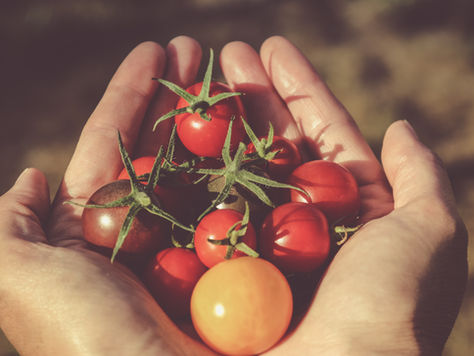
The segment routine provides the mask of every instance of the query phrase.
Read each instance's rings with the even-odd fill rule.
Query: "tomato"
[[[228,129],[230,120],[234,117],[235,119],[232,126],[231,141],[231,151],[236,149],[239,143],[244,140],[246,134],[241,120],[241,116],[245,116],[243,106],[239,97],[234,96],[229,98],[222,100],[211,106],[203,108],[211,120],[207,121],[200,117],[199,113],[188,113],[180,114],[175,116],[175,121],[177,125],[177,133],[181,141],[186,148],[193,153],[199,156],[212,157],[221,157],[222,150]],[[224,92],[230,92],[229,87],[222,83],[216,82],[211,82],[209,96],[211,97]],[[202,86],[202,82],[193,85],[185,90],[196,96],[200,93]],[[185,99],[179,98],[176,108],[179,109],[189,105]]]
[[[137,176],[138,177],[142,176],[151,172],[155,159],[155,157],[151,156],[144,156],[133,160],[132,162],[135,172]],[[119,174],[117,178],[119,180],[124,179],[128,179],[130,178],[126,169],[124,167],[121,172]]]
[[[144,274],[144,281],[149,290],[158,303],[169,316],[176,319],[180,319],[189,315],[191,294],[198,280],[207,269],[200,261],[195,253],[189,249],[172,247],[161,251],[154,257],[148,266]]]
[[[327,260],[330,250],[330,238],[328,222],[324,214],[317,208],[310,204],[294,202],[290,202],[277,207],[266,217],[262,225],[259,236],[259,250],[263,258],[267,259],[274,264],[285,273],[308,272],[316,270],[319,267]]]
[[[176,173],[169,176],[161,176],[154,190],[160,204],[161,208],[168,212],[182,222],[189,223],[195,218],[200,211],[204,209],[203,205],[206,194],[200,186],[192,184],[192,178],[197,179],[197,177],[182,173]],[[151,172],[155,159],[153,156],[144,156],[135,159],[131,162],[138,178]],[[128,171],[124,168],[119,174],[118,179],[129,179]]]
[[[125,207],[103,208],[84,208],[82,216],[82,222],[84,238],[89,242],[95,245],[110,248],[114,248],[122,225],[129,209],[126,205]],[[137,253],[156,251],[169,236],[170,224],[160,217],[147,212],[146,210],[141,210],[134,219],[129,232],[121,248],[122,251]],[[130,193],[130,182],[127,180],[118,180],[105,185],[97,190],[88,200],[87,204],[104,204],[125,196]]]
[[[211,267],[225,260],[225,256],[229,246],[221,245],[216,245],[208,241],[208,239],[219,240],[226,238],[229,230],[233,225],[241,221],[244,215],[236,210],[230,209],[216,210],[208,214],[199,222],[194,235],[194,243],[196,252],[199,258],[207,267]],[[238,242],[242,242],[254,250],[256,249],[256,232],[251,222],[249,221],[245,235],[239,238]],[[235,248],[231,258],[235,258],[245,256],[245,253]],[[240,224],[235,228],[239,229]]]
[[[360,208],[360,198],[358,186],[356,181],[352,174],[345,167],[333,162],[322,160],[313,160],[305,163],[295,169],[288,178],[288,183],[304,190],[309,194],[309,198],[303,194],[295,190],[291,190],[291,201],[310,203],[322,210],[327,217],[330,223],[351,223],[355,220]]]
[[[278,342],[287,329],[292,315],[293,304],[291,291],[285,278],[279,270],[269,262],[259,258],[247,257],[243,257],[222,262],[207,271],[201,278],[196,285],[191,298],[191,315],[194,326],[198,334],[206,344],[218,352],[229,355],[249,355],[258,354],[268,349]]]
[[[267,171],[270,177],[278,179],[286,178],[294,169],[302,163],[301,155],[296,145],[291,141],[281,136],[274,136],[270,152],[279,151],[274,158],[268,161]],[[252,142],[248,144],[246,154],[257,152],[254,145]]]

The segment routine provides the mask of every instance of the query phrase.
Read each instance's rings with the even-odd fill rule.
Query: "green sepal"
[[[159,216],[184,230],[191,232],[195,231],[193,227],[191,226],[187,226],[179,222],[175,217],[153,204],[148,205],[150,206],[145,206],[144,209],[153,214]]]
[[[132,162],[132,161],[129,155],[124,146],[121,135],[119,130],[117,130],[118,141],[119,145],[119,150],[122,160],[123,163],[128,174],[130,178],[131,190],[135,190],[135,185],[140,184],[135,172]]]
[[[119,250],[123,244],[129,232],[134,219],[141,209],[141,207],[134,205],[132,205],[129,210],[126,216],[122,225],[115,245],[112,254],[111,259],[112,264]]]
[[[159,82],[164,85],[173,92],[185,100],[190,104],[195,101],[196,97],[192,94],[188,92],[184,89],[173,83],[163,79],[158,79]]]
[[[152,130],[155,131],[158,124],[177,115],[182,114],[188,112],[188,111],[187,107],[183,108],[177,109],[171,111],[157,119],[157,121],[155,122],[153,127]]]
[[[145,188],[146,192],[150,194],[153,192],[156,187],[160,177],[160,173],[162,164],[161,164],[163,156],[163,148],[161,145],[160,147],[154,161],[151,172],[150,173],[147,184]]]

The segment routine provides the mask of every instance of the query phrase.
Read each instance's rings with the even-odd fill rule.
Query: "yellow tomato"
[[[191,298],[191,315],[194,326],[198,334],[206,344],[218,352],[229,355],[250,355],[260,353],[270,348],[279,341],[287,329],[292,315],[293,302],[291,290],[285,277],[274,265],[264,259],[249,257],[242,257],[221,262],[206,272],[196,285]]]

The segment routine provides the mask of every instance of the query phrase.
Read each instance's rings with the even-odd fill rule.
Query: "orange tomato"
[[[263,259],[250,257],[241,257],[222,262],[205,272],[196,285],[191,298],[191,314],[194,327],[199,335],[206,344],[218,352],[229,355],[251,355],[260,353],[270,348],[277,343],[287,330],[292,314],[293,303],[291,291],[286,279],[280,271],[271,263]]]

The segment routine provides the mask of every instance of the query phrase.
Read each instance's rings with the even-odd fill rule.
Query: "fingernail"
[[[406,120],[402,120],[405,125],[406,128],[411,132],[415,139],[416,137],[417,141],[419,139],[418,135],[412,125]]]

